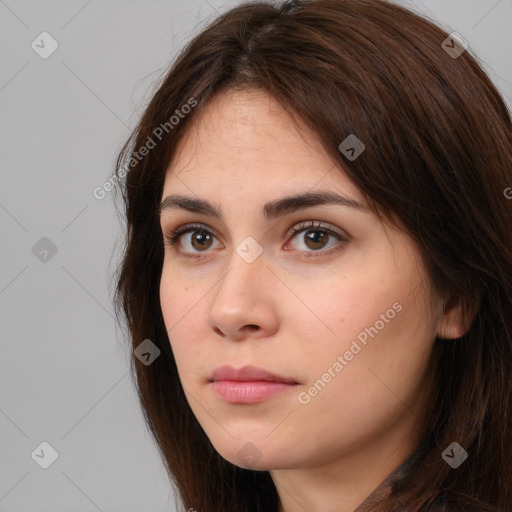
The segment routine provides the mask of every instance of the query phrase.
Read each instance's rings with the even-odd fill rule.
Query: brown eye
[[[321,230],[310,230],[305,233],[304,240],[308,248],[315,250],[322,249],[328,241],[330,235],[325,232]]]
[[[204,230],[196,231],[191,232],[192,234],[191,239],[191,243],[194,248],[200,251],[207,249],[212,245],[212,235],[208,232]]]
[[[340,248],[348,241],[347,237],[340,233],[335,232],[334,230],[314,221],[303,222],[296,226],[291,230],[292,234],[292,239],[295,244],[295,248],[302,253],[304,257],[310,257],[330,254]],[[296,241],[301,242],[298,245]]]
[[[169,246],[180,256],[187,258],[201,258],[204,254],[208,254],[210,249],[213,245],[216,238],[210,231],[201,225],[186,225],[174,230],[169,230],[166,234],[164,231],[164,244]]]

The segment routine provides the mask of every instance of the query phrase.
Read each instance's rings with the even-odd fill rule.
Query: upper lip
[[[211,382],[222,380],[241,381],[260,381],[279,382],[293,384],[298,384],[294,379],[287,378],[268,371],[262,368],[251,366],[245,366],[238,369],[228,365],[224,365],[215,369],[210,378]]]

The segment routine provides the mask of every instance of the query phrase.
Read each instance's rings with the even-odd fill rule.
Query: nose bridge
[[[251,248],[247,249],[247,243],[242,241],[233,251],[228,264],[228,270],[219,283],[219,288],[216,295],[216,299],[238,300],[246,302],[251,300],[252,295],[255,298],[259,291],[260,285],[268,276],[266,276],[269,272],[266,266],[265,259],[262,254],[253,259],[247,257],[251,252]]]
[[[240,245],[233,252],[228,264],[228,270],[221,279],[210,307],[210,325],[226,334],[236,337],[240,334],[239,330],[248,325],[261,327],[261,332],[272,331],[275,327],[275,309],[273,305],[273,294],[271,289],[265,284],[271,273],[267,267],[267,262],[262,253],[253,260],[243,258],[246,253],[242,252],[242,257],[237,251]],[[242,249],[246,248],[242,244]]]

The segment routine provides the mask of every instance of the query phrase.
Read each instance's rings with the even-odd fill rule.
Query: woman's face
[[[429,364],[432,345],[444,322],[442,302],[430,291],[428,278],[418,248],[406,232],[383,225],[368,208],[361,193],[323,149],[314,134],[304,127],[300,131],[279,104],[264,92],[228,92],[217,96],[201,113],[183,139],[167,173],[162,198],[161,226],[164,236],[192,224],[190,231],[181,235],[174,246],[166,244],[160,289],[162,311],[182,385],[191,409],[218,453],[235,465],[256,469],[284,469],[310,467],[351,459],[407,456],[415,445],[433,380]],[[236,374],[236,370],[253,366],[281,377],[288,383],[263,381],[262,373]],[[328,194],[340,196],[340,202],[289,201],[285,198],[312,193],[318,199]],[[214,376],[215,370],[228,364],[235,373]]]

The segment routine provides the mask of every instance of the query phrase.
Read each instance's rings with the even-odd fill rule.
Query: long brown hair
[[[433,355],[436,365],[437,387],[430,417],[410,470],[391,495],[379,505],[378,511],[446,511],[465,510],[512,511],[512,202],[505,191],[512,185],[512,131],[510,111],[469,47],[456,57],[443,43],[450,35],[430,20],[385,0],[307,0],[276,5],[254,1],[233,8],[217,18],[184,48],[155,92],[134,132],[119,154],[115,172],[124,203],[127,227],[122,262],[117,273],[116,313],[121,316],[133,349],[147,338],[160,348],[161,355],[148,367],[133,356],[131,369],[147,424],[155,439],[171,479],[176,486],[184,506],[202,512],[276,512],[279,496],[268,472],[238,468],[221,457],[213,447],[189,407],[178,376],[160,306],[159,287],[163,258],[163,243],[159,220],[159,209],[166,169],[188,125],[213,96],[231,88],[260,88],[271,94],[292,114],[301,118],[318,134],[326,151],[336,159],[382,218],[399,219],[420,246],[435,289],[470,308],[479,307],[468,333],[456,340],[435,340]],[[455,470],[440,455],[455,440],[469,453],[468,460]],[[365,151],[355,160],[346,159],[337,147],[352,133],[365,144]],[[181,110],[179,122],[169,121],[186,103],[195,107]]]

